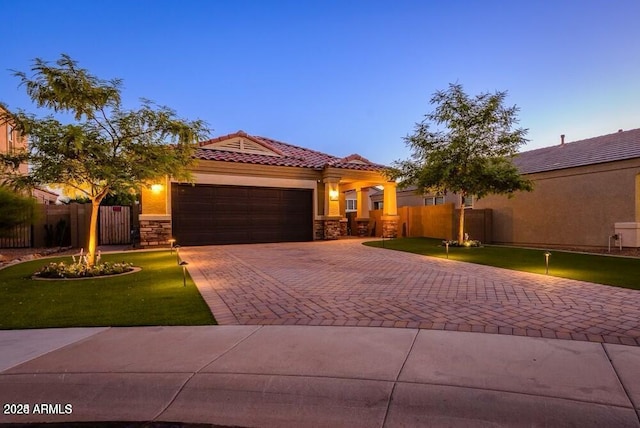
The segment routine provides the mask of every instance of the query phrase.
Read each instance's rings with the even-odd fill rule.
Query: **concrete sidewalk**
[[[207,326],[199,327],[163,327],[0,331],[0,423],[87,421],[155,421],[205,423],[234,426],[285,427],[522,426],[640,427],[640,348],[630,346],[488,334],[410,329],[308,326]]]

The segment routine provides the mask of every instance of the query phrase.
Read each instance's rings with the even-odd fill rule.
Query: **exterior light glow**
[[[164,186],[161,184],[152,184],[151,187],[151,191],[154,193],[159,193],[163,190]]]
[[[337,190],[333,190],[333,189],[329,191],[329,197],[331,201],[337,201],[339,197],[339,193]]]

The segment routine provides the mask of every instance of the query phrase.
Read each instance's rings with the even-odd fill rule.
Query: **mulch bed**
[[[32,260],[47,256],[60,255],[71,255],[76,254],[79,250],[68,247],[57,248],[20,248],[0,249],[0,267],[9,264],[16,262]]]

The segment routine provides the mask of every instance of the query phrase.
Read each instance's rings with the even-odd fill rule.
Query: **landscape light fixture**
[[[173,254],[174,245],[176,241],[175,237],[168,240],[168,241],[170,244],[170,253]]]
[[[178,265],[182,266],[183,272],[183,287],[186,287],[186,267],[188,264],[189,263],[185,261],[181,261]]]
[[[549,266],[549,257],[551,256],[551,252],[547,251],[545,251],[544,256],[545,257],[546,273],[548,276]]]
[[[449,242],[447,239],[445,242],[446,254],[446,258],[449,259]]]
[[[174,247],[176,250],[176,256],[177,264],[180,265],[181,261],[179,253],[180,245],[175,245]]]

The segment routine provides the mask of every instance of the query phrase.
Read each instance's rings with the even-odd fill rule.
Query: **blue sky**
[[[54,61],[65,52],[101,78],[123,78],[125,105],[135,107],[142,96],[175,109],[181,117],[205,119],[213,129],[212,136],[244,131],[341,156],[357,153],[376,162],[387,164],[410,155],[402,139],[431,109],[430,96],[456,81],[470,94],[508,90],[507,104],[519,106],[520,127],[529,128],[527,150],[557,144],[562,133],[569,142],[640,126],[640,0],[441,1],[377,0],[259,1],[149,1],[22,1],[0,0],[4,18],[0,31],[3,48],[0,57],[0,100],[12,107],[35,111],[9,69],[28,71],[34,57]]]

